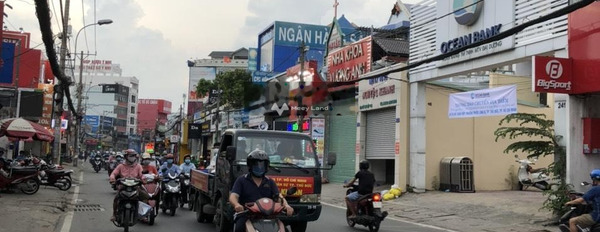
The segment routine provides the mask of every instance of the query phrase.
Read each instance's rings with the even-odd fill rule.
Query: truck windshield
[[[237,149],[237,159],[241,161],[245,161],[247,155],[252,151],[257,149],[264,150],[269,156],[270,161],[273,166],[279,166],[284,167],[287,162],[305,168],[313,168],[318,167],[317,158],[313,142],[310,140],[302,138],[286,137],[274,137],[262,135],[245,135],[243,136],[238,136],[236,145]]]

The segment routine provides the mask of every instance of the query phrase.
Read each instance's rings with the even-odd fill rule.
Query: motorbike
[[[22,167],[17,166],[8,167],[9,177],[4,177],[0,176],[0,189],[6,188],[9,189],[18,187],[24,194],[30,195],[34,194],[39,190],[40,186],[39,176],[39,172],[38,168],[34,166]]]
[[[104,164],[103,168],[108,171],[110,171],[109,166],[110,155],[106,153],[102,155],[102,159],[104,160]],[[109,176],[110,174],[112,172],[109,172]]]
[[[518,171],[519,185],[519,190],[527,190],[528,187],[532,186],[537,188],[541,190],[548,190],[552,187],[555,182],[548,174],[548,170],[545,168],[535,169],[531,166],[535,164],[536,158],[533,162],[528,159],[524,159],[520,160],[518,156],[519,155],[515,155],[516,162],[520,164]]]
[[[191,193],[190,188],[190,173],[184,173],[186,174],[181,174],[181,190],[180,207],[182,207],[185,205],[184,204],[188,203],[188,209],[192,210],[192,205],[194,204],[189,204],[189,199],[191,199],[190,194]]]
[[[240,220],[240,217],[244,215],[247,217],[246,226],[246,232],[254,232],[258,231],[263,232],[283,232],[290,231],[285,226],[282,221],[278,219],[278,215],[279,215],[285,212],[282,204],[277,202],[270,198],[262,198],[254,202],[246,203],[244,206],[245,210],[234,214],[234,225],[237,220]],[[286,196],[291,196],[298,190],[295,186],[287,190]]]
[[[114,160],[108,161],[107,166],[108,176],[112,175],[111,174],[116,168],[120,163],[115,159]]]
[[[346,219],[347,223],[351,228],[358,224],[362,225],[368,228],[370,232],[377,232],[379,229],[381,221],[382,221],[387,217],[388,213],[387,211],[382,211],[382,199],[380,193],[372,193],[360,197],[355,204],[357,214],[355,218],[350,218],[352,211],[347,207],[346,214]],[[351,185],[346,192],[346,196],[347,195],[353,192],[358,191],[358,185]]]
[[[104,165],[104,160],[99,156],[95,156],[93,159],[92,164],[94,171],[97,173],[103,168],[105,164]]]
[[[72,186],[72,182],[71,173],[73,173],[73,170],[65,170],[61,166],[57,166],[53,164],[49,165],[44,161],[42,160],[39,165],[39,179],[41,185],[57,187],[59,190],[66,191]]]
[[[559,220],[559,229],[563,232],[569,232],[569,221],[571,218],[579,216],[585,214],[590,214],[593,210],[592,206],[588,204],[579,204],[577,205],[572,205],[569,211],[562,215]],[[600,232],[600,224],[598,223],[589,228],[582,228],[581,226],[577,226],[579,232]],[[584,193],[573,191],[569,193],[569,200],[573,200],[584,195]],[[583,187],[591,184],[587,182],[582,182],[581,184]]]
[[[120,197],[117,208],[116,220],[112,223],[118,227],[123,227],[125,232],[129,232],[129,227],[134,226],[140,218],[146,216],[150,211],[150,207],[146,204],[140,201],[138,201],[139,195],[137,188],[142,183],[139,179],[133,178],[121,178],[116,181],[117,184],[121,186]]]
[[[162,212],[165,213],[168,209],[171,216],[174,216],[177,208],[178,208],[178,203],[180,196],[180,192],[181,188],[180,181],[176,173],[168,173],[166,178],[163,178],[163,182],[164,188],[162,193],[163,197],[161,204]]]
[[[160,195],[161,190],[158,177],[153,174],[143,174],[143,179],[145,183],[141,187],[147,192],[150,197],[146,203],[151,207],[150,211],[143,220],[149,224],[149,225],[153,225],[155,221],[156,216],[158,216],[159,209]]]

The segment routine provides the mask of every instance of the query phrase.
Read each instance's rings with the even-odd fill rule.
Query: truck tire
[[[206,216],[203,211],[203,203],[202,196],[198,196],[195,200],[194,202],[195,204],[194,209],[196,212],[196,218],[197,222],[202,223],[204,223],[206,220]]]
[[[221,198],[219,198],[217,202],[217,206],[216,213],[213,219],[214,224],[215,223],[217,231],[220,232],[229,232],[229,224],[225,216],[225,210],[224,212],[225,207],[225,203],[222,196]]]
[[[305,221],[303,222],[297,222],[290,224],[291,230],[291,232],[305,232],[307,228],[307,222]]]

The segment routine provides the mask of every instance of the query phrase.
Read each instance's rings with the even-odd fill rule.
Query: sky
[[[233,51],[243,47],[256,47],[259,33],[275,21],[283,21],[323,25],[331,23],[334,15],[333,0],[173,0],[169,1],[157,0],[70,0],[70,21],[73,36],[70,41],[70,48],[74,49],[75,34],[84,26],[101,19],[112,19],[114,24],[99,26],[91,26],[82,31],[78,39],[77,50],[92,53],[97,52],[97,56],[89,59],[109,60],[120,65],[124,76],[136,76],[140,82],[139,98],[153,98],[169,100],[173,103],[173,111],[178,111],[179,106],[184,102],[183,96],[188,90],[188,72],[186,60],[208,58],[210,51]],[[348,20],[360,26],[370,26],[379,27],[386,24],[393,6],[396,0],[338,0],[338,16],[345,15]],[[5,8],[5,25],[10,30],[23,30],[32,34],[31,47],[36,46],[42,42],[33,0],[6,0],[14,9]],[[52,29],[54,34],[59,33],[60,9],[60,0],[49,0],[52,19]],[[407,4],[413,4],[421,0],[403,0]]]

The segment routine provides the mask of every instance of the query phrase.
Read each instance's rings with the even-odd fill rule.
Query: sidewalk
[[[435,191],[430,191],[421,194],[411,193],[405,193],[397,199],[383,202],[383,209],[389,213],[388,218],[434,226],[454,231],[471,232],[479,231],[498,232],[512,231],[519,232],[559,231],[556,226],[543,226],[551,218],[551,212],[540,209],[546,197],[539,191],[531,191],[482,191],[475,193],[455,193]],[[342,188],[342,184],[337,183],[323,184],[322,195],[322,202],[345,207],[344,196],[346,189]],[[376,191],[387,189],[380,186]]]
[[[56,228],[61,224],[62,218],[68,208],[72,197],[74,186],[79,184],[79,175],[80,169],[71,166],[71,164],[62,165],[67,170],[71,169],[75,172],[72,173],[73,185],[68,191],[61,191],[54,187],[46,186],[41,186],[38,192],[32,195],[26,195],[16,189],[14,193],[0,193],[0,228],[0,232],[28,232],[32,231],[41,232],[49,232],[60,231],[60,228]]]

